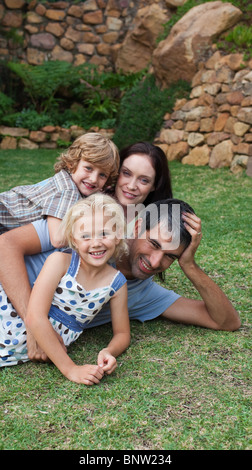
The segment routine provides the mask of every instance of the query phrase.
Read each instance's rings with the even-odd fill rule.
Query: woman
[[[118,201],[124,208],[129,204],[135,204],[144,203],[145,206],[153,202],[167,198],[172,198],[172,191],[170,174],[167,160],[165,155],[161,148],[147,142],[138,142],[123,149],[120,153],[120,167],[119,174],[115,188],[114,194]]]

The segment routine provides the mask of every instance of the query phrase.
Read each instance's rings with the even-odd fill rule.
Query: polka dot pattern
[[[78,338],[85,327],[100,311],[104,303],[108,302],[114,294],[126,281],[125,277],[118,270],[116,273],[110,285],[97,289],[87,291],[75,280],[80,266],[80,259],[76,252],[73,252],[71,263],[67,273],[62,278],[55,292],[49,316],[50,321],[54,329],[62,338],[66,347]],[[27,338],[26,329],[23,320],[18,316],[0,284],[0,366],[13,365],[20,364],[29,360],[27,353]],[[56,308],[57,315],[53,314]]]

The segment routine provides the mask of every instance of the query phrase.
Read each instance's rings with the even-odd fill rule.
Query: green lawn
[[[28,363],[24,365],[0,370],[0,449],[13,449],[43,450],[48,449],[97,450],[240,450],[251,449],[251,420],[250,416],[251,376],[251,343],[250,338],[251,306],[251,209],[252,179],[245,175],[235,176],[227,169],[215,170],[205,167],[186,166],[173,161],[170,165],[172,175],[174,196],[186,200],[203,220],[203,238],[196,258],[198,263],[222,288],[234,304],[241,317],[242,325],[237,332],[219,332],[157,320],[143,324],[132,322],[132,338],[131,345],[126,352],[118,358],[118,367],[112,376],[104,378],[98,386],[86,387],[67,381],[53,365]],[[53,164],[58,152],[37,150],[33,151],[0,151],[1,192],[15,185],[36,182],[53,174]],[[96,354],[111,338],[111,326],[107,325],[86,332],[68,351],[76,362],[96,362]],[[182,295],[198,298],[197,294],[175,263],[167,272],[166,285]]]

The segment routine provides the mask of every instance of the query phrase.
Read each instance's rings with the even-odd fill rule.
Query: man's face
[[[177,248],[173,250],[172,244],[170,240],[170,236],[166,235],[162,232],[157,235],[159,236],[152,237],[150,232],[146,231],[140,236],[142,237],[129,240],[129,261],[130,263],[132,276],[143,280],[158,273],[165,271],[173,263],[175,259],[178,259],[185,249],[183,245],[181,245]]]

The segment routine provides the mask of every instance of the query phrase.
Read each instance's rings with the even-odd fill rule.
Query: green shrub
[[[29,109],[24,109],[19,113],[15,113],[7,115],[2,117],[3,124],[13,127],[21,127],[26,128],[30,130],[37,130],[44,126],[49,125],[53,125],[53,121],[51,120],[50,116],[44,113],[39,114],[35,110]]]
[[[12,99],[2,92],[0,92],[0,122],[2,118],[3,117],[7,114],[13,112],[13,105],[14,103]]]
[[[143,72],[128,74],[118,74],[110,72],[100,72],[96,66],[89,64],[83,64],[77,67],[63,61],[50,61],[38,66],[23,63],[9,62],[8,69],[16,82],[16,87],[12,90],[15,103],[15,108],[10,115],[4,116],[5,124],[22,126],[31,120],[33,128],[40,125],[41,120],[44,126],[44,118],[47,117],[48,122],[66,127],[74,124],[89,128],[93,126],[110,127],[114,125],[122,93],[130,89],[143,76]],[[18,99],[14,94],[19,89]],[[2,88],[6,87],[7,83],[3,83]],[[21,113],[18,117],[16,113]]]
[[[252,26],[248,27],[244,25],[236,25],[233,30],[229,32],[229,34],[225,37],[226,41],[231,42],[233,42],[236,46],[241,47],[245,47],[249,48],[252,47]]]
[[[173,85],[168,89],[161,90],[155,83],[155,79],[154,75],[147,75],[145,79],[138,83],[130,90],[125,94],[121,101],[118,114],[118,120],[114,137],[114,141],[119,148],[123,147],[140,140],[152,141],[163,123],[163,117],[165,113],[171,111],[176,99],[183,96],[187,95],[190,89],[190,85],[186,82],[180,81]]]

